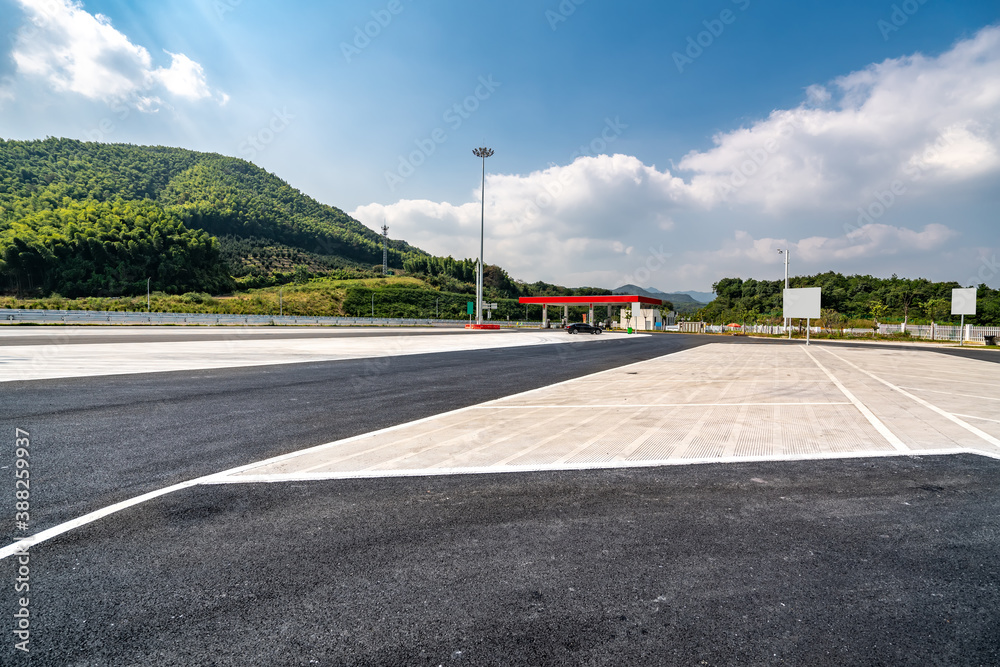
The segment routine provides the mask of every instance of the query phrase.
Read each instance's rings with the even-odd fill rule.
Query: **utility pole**
[[[788,271],[790,250],[787,248],[785,249],[778,249],[778,253],[784,255],[784,287],[786,290],[789,288]],[[788,338],[791,339],[790,322],[790,318],[784,318],[785,325],[788,332]]]
[[[150,300],[150,278],[147,278],[147,313],[151,313]]]
[[[479,269],[477,280],[476,323],[482,325],[482,308],[484,272],[483,258],[484,236],[485,194],[485,159],[493,155],[495,150],[485,147],[480,147],[473,150],[473,154],[482,159],[482,193],[481,216],[481,241],[479,263]]]
[[[382,227],[383,237],[383,276],[387,275],[387,248],[388,228],[385,224],[385,219]]]

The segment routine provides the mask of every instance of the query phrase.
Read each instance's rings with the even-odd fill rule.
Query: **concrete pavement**
[[[1000,458],[1000,366],[918,350],[816,346],[751,346],[717,343],[611,370],[291,454],[213,481],[221,483],[382,476],[646,466],[722,461],[747,461],[972,452]]]

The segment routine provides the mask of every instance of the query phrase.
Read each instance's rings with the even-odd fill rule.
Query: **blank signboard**
[[[783,290],[783,318],[819,318],[821,313],[821,288],[816,287],[812,288],[796,288]]]
[[[952,291],[952,298],[951,315],[976,315],[976,300],[977,288],[954,288]]]

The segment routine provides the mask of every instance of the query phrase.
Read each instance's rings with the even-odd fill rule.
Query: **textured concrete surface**
[[[1000,457],[1000,366],[917,349],[902,351],[874,347],[788,346],[712,344],[459,410],[455,412],[315,448],[243,471],[220,481],[273,481],[338,477],[561,469],[769,459],[809,458],[973,451]]]
[[[4,336],[0,335],[0,381],[16,381],[259,366],[366,358],[384,358],[403,355],[436,353],[569,343],[567,332],[558,330],[484,331],[417,329],[396,330],[393,335],[354,330],[316,332],[241,328],[225,330],[205,328],[198,331],[186,328],[130,329],[119,328],[91,331],[72,328],[60,332],[39,331],[34,341],[44,337],[45,345],[27,344],[19,339],[25,332],[19,328],[15,334],[0,330],[16,345],[3,345]],[[574,337],[573,342],[628,338],[627,334],[608,333],[601,336]],[[93,342],[94,336],[103,337],[104,343]]]

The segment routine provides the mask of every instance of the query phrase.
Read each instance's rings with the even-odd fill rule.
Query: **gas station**
[[[523,304],[542,305],[542,328],[550,328],[547,310],[549,306],[563,306],[562,327],[568,324],[568,306],[588,306],[587,322],[592,324],[595,320],[594,310],[596,306],[607,306],[607,321],[611,321],[611,306],[623,306],[620,326],[638,331],[659,330],[663,325],[663,319],[660,309],[664,302],[659,299],[637,295],[590,295],[586,296],[558,296],[520,297],[519,302]],[[624,306],[631,306],[630,312]]]

